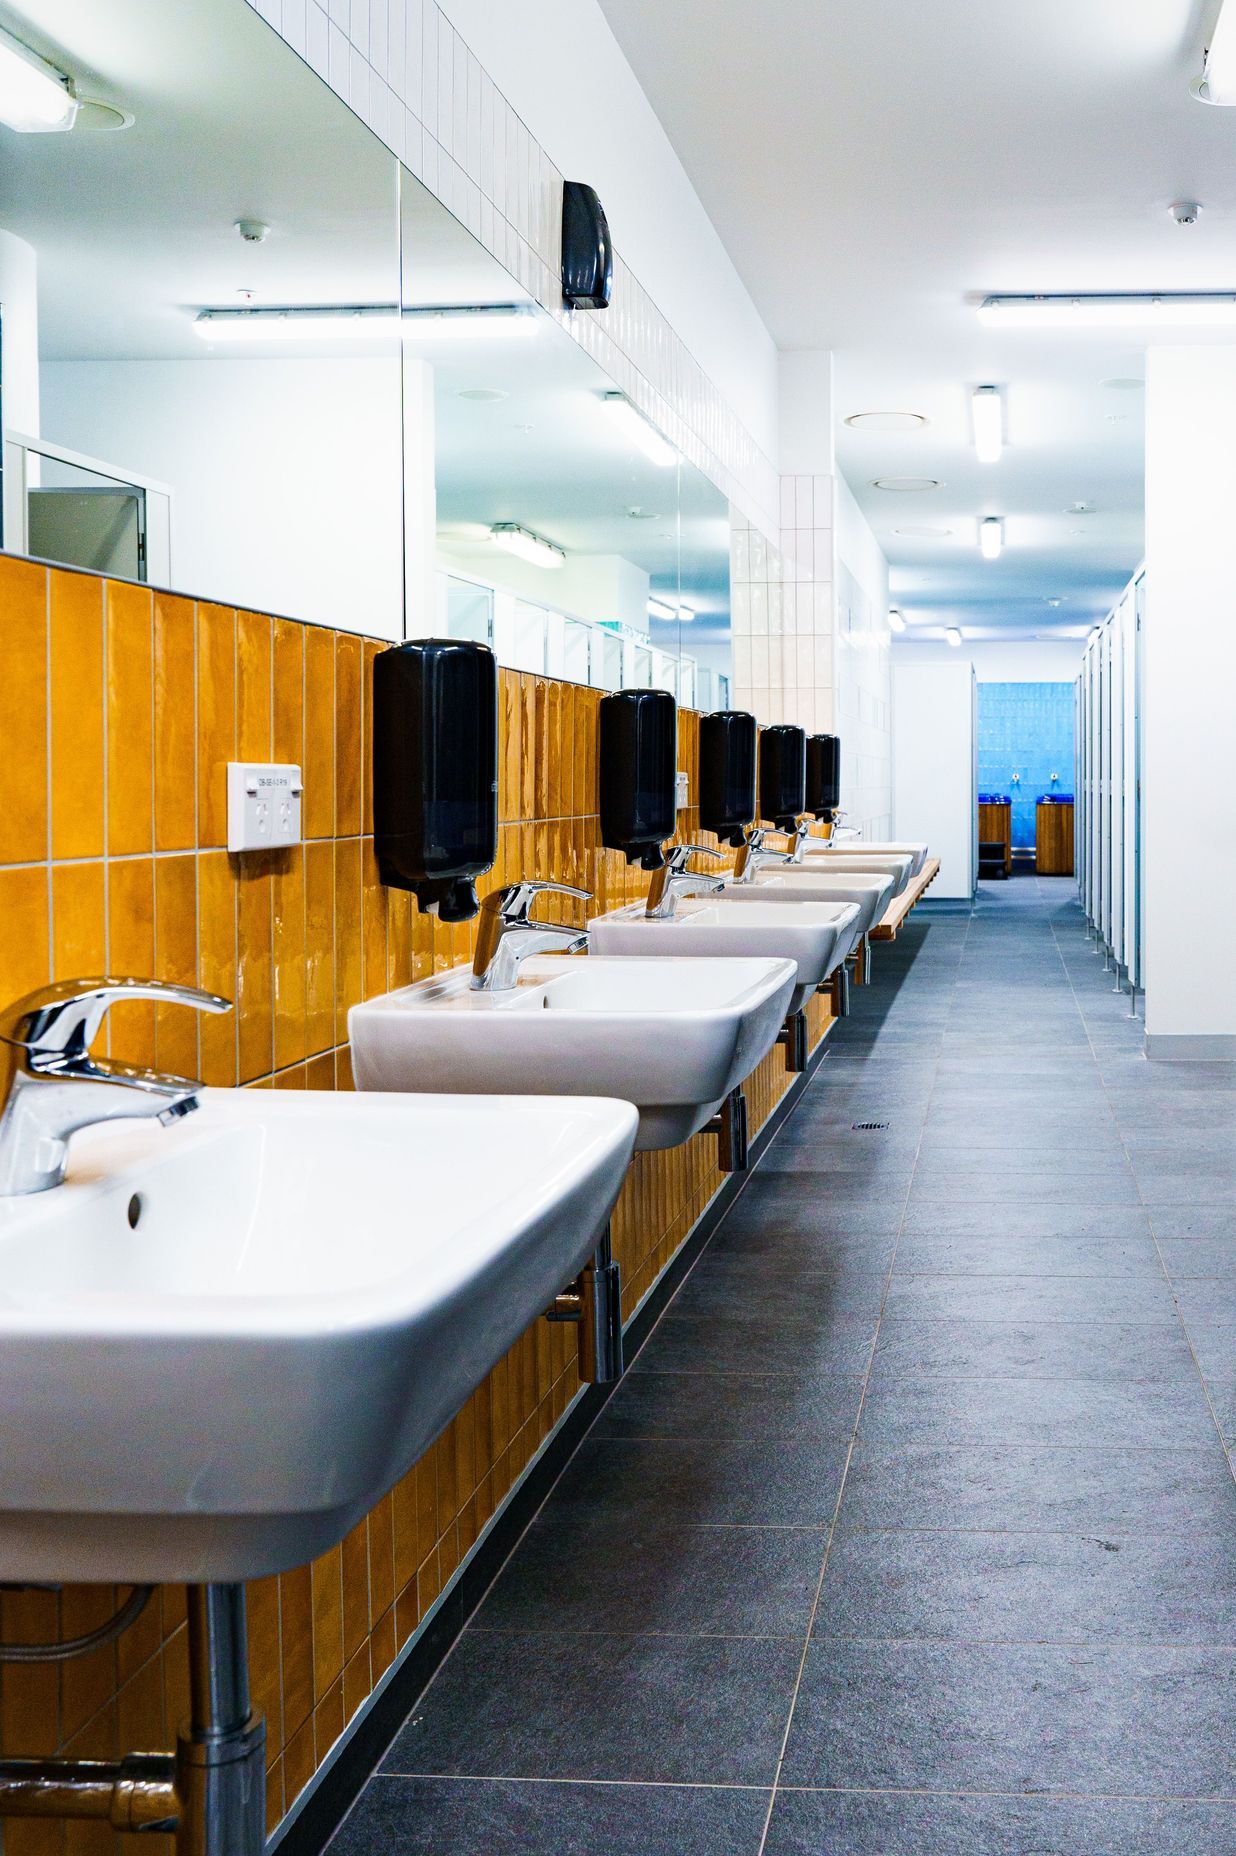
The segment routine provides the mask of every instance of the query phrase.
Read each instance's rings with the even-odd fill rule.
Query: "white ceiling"
[[[1143,461],[1140,394],[1101,383],[1143,375],[1144,349],[1122,336],[995,335],[978,325],[973,303],[988,293],[1236,287],[1236,110],[1202,108],[1188,94],[1219,0],[761,0],[601,0],[607,15],[780,348],[834,350],[838,460],[891,561],[896,602],[930,630],[954,619],[983,636],[1083,628],[1108,605],[1140,556]],[[1006,388],[1009,445],[998,467],[977,466],[969,438],[967,388],[990,381]],[[840,423],[851,412],[891,408],[925,412],[932,423],[916,435],[858,435]],[[1007,517],[1008,549],[995,566],[978,559],[974,522],[988,512]],[[870,484],[880,474],[938,477],[945,487],[923,495],[883,494]],[[1180,229],[1166,210],[1180,197],[1204,203],[1199,225]],[[896,535],[907,525],[953,529],[948,539]],[[1077,502],[1093,506],[1084,518],[1064,513]]]

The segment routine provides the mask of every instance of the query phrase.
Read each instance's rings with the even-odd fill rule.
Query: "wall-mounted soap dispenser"
[[[806,738],[803,728],[792,725],[775,725],[761,730],[759,738],[759,816],[780,831],[793,833],[799,817],[805,810]]]
[[[666,691],[627,689],[605,696],[599,706],[599,803],[602,841],[607,847],[623,851],[629,861],[651,871],[662,867],[662,844],[675,835],[676,826],[677,704]]]
[[[806,777],[805,810],[820,820],[831,822],[834,810],[840,806],[840,742],[837,736],[830,734],[816,734],[808,737],[806,744]]]
[[[744,843],[745,831],[756,815],[757,724],[754,715],[740,711],[719,711],[701,716],[699,743],[699,808],[701,829],[715,833],[722,842],[737,847]]]
[[[466,640],[413,640],[380,653],[374,662],[373,777],[375,848],[382,883],[414,892],[422,909],[435,910],[444,921],[464,921],[478,913],[475,879],[493,866],[497,851],[497,662],[489,648]]]

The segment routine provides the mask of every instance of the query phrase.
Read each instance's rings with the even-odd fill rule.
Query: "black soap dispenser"
[[[759,740],[759,815],[780,831],[794,833],[799,816],[805,811],[806,737],[803,728],[793,725],[776,725],[761,730]]]
[[[624,852],[628,861],[651,871],[663,864],[662,844],[675,835],[676,823],[677,704],[666,691],[626,689],[605,696],[600,702],[598,752],[601,837],[605,846]]]
[[[462,640],[413,640],[380,653],[373,663],[373,786],[375,849],[382,883],[414,892],[421,909],[436,911],[445,922],[467,921],[478,912],[475,879],[493,866],[497,851],[497,662],[489,647]]]
[[[835,734],[817,734],[808,737],[806,745],[806,781],[805,810],[820,820],[831,822],[834,810],[840,805],[840,740]]]
[[[715,833],[722,842],[737,847],[744,843],[746,829],[756,815],[757,726],[754,715],[740,711],[719,711],[704,715],[700,722],[699,751],[699,812],[701,829]]]

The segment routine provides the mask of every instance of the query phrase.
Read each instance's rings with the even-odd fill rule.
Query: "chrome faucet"
[[[556,950],[572,953],[588,950],[588,933],[562,924],[531,920],[529,913],[537,894],[548,892],[589,900],[592,891],[549,881],[523,881],[502,886],[484,897],[480,906],[480,928],[473,965],[471,988],[476,991],[506,991],[516,986],[520,964],[531,954]]]
[[[691,872],[687,867],[693,854],[721,860],[723,854],[718,850],[695,845],[674,844],[668,850],[665,862],[653,875],[650,883],[645,913],[646,920],[665,920],[673,918],[678,897],[720,892],[725,886],[725,877]]]
[[[34,992],[0,1012],[0,1196],[31,1194],[61,1184],[67,1163],[69,1135],[85,1126],[121,1118],[155,1118],[168,1126],[198,1106],[198,1082],[91,1056],[89,1048],[112,1004],[133,999],[178,1003],[216,1014],[232,1009],[228,999],[178,984],[128,979],[98,978],[62,981]]]
[[[809,835],[809,826],[805,820],[800,820],[794,833],[773,833],[787,840],[790,848],[784,851],[769,849],[765,843],[769,833],[762,827],[751,827],[735,859],[734,883],[753,883],[757,869],[770,865],[791,866],[802,863],[806,839]]]
[[[862,834],[862,827],[848,823],[848,814],[838,807],[833,813],[831,837],[828,842],[834,842],[840,839],[861,838]]]

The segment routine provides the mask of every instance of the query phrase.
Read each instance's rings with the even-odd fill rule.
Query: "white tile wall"
[[[842,738],[842,800],[850,823],[860,825],[869,839],[887,837],[891,831],[892,809],[891,718],[891,660],[886,615],[875,608],[850,571],[843,566],[838,569],[836,653],[836,730]]]

